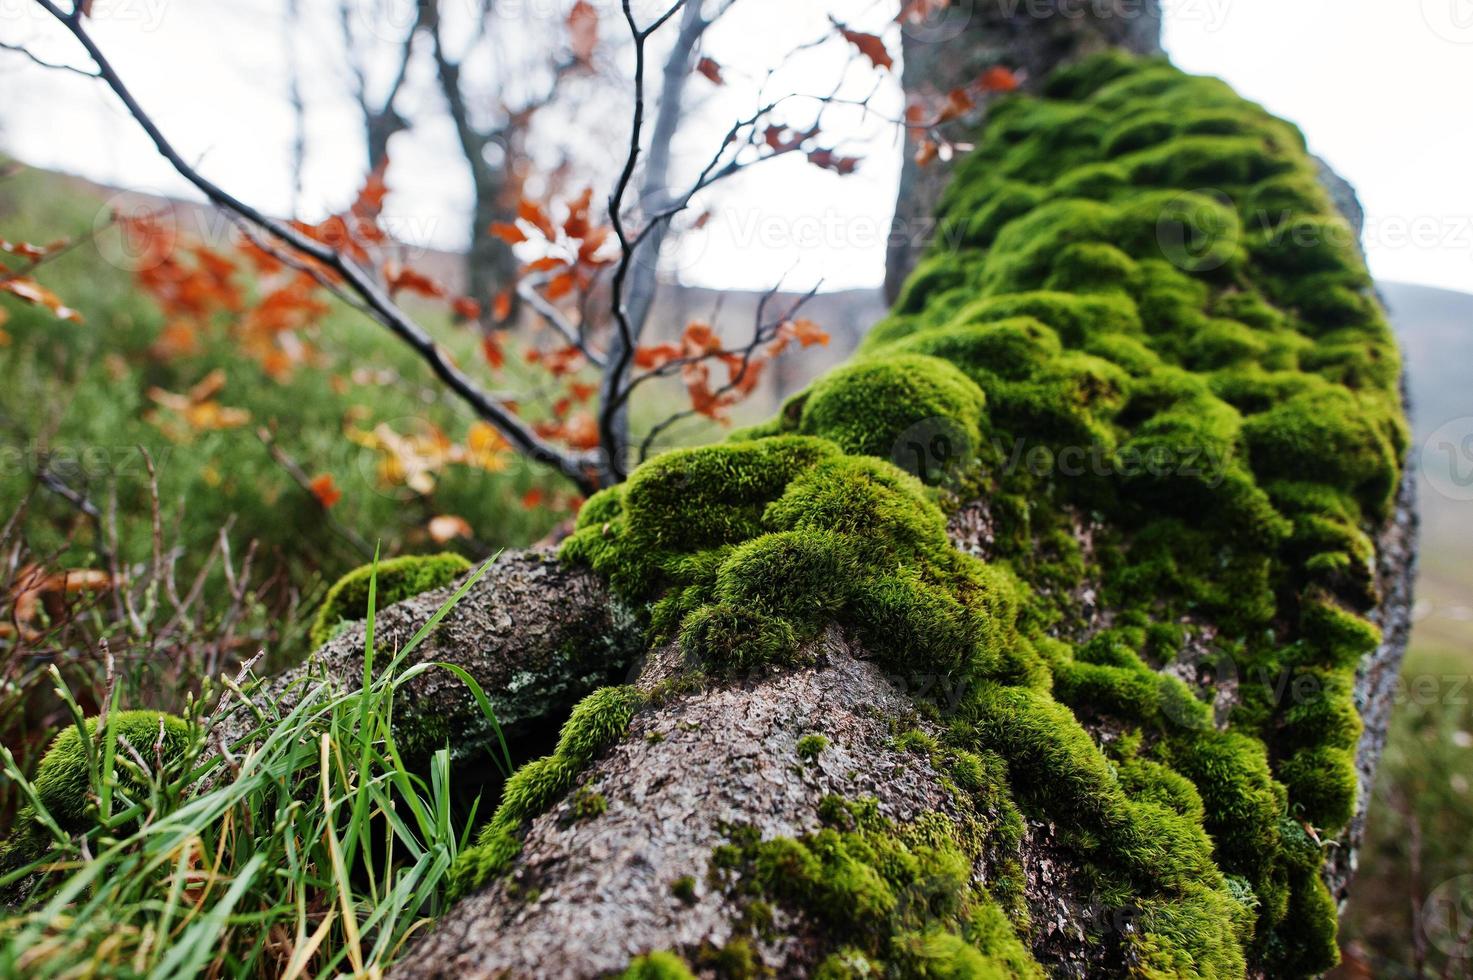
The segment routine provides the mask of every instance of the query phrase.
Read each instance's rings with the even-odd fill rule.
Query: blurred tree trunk
[[[918,21],[902,22],[903,69],[902,84],[909,99],[925,99],[968,86],[990,67],[1002,65],[1018,73],[1025,89],[1039,84],[1051,70],[1108,47],[1118,47],[1140,54],[1160,53],[1161,0],[1098,0],[1088,4],[1070,0],[1008,3],[989,0],[954,0],[928,6],[937,8]],[[921,168],[915,161],[916,143],[908,132],[887,257],[884,289],[887,302],[894,302],[900,287],[930,241],[935,206],[951,168],[938,158]]]

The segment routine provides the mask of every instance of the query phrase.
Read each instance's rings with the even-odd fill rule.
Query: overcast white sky
[[[1301,125],[1314,148],[1356,185],[1368,211],[1367,243],[1374,272],[1381,278],[1473,290],[1473,0],[1166,0],[1168,51],[1187,70],[1222,75],[1247,95]],[[281,0],[94,0],[94,32],[167,134],[214,179],[265,209],[283,212],[290,202],[288,171],[291,119],[285,104]],[[854,133],[845,150],[865,159],[857,174],[842,179],[794,159],[754,170],[713,201],[714,221],[677,258],[683,278],[711,286],[766,287],[781,277],[800,288],[822,278],[827,289],[878,284],[900,156],[891,126],[852,117],[832,119],[829,131]],[[0,50],[0,145],[23,160],[111,183],[176,194],[187,191],[110,97],[95,83],[41,70]],[[731,69],[728,87],[711,95],[709,125],[688,131],[681,149],[700,153],[750,95],[741,74],[823,30],[825,10],[838,10],[857,27],[883,26],[890,8],[873,0],[843,0],[825,5],[799,0],[742,0],[708,41],[706,51]],[[451,248],[462,244],[469,188],[430,89],[421,86],[408,105],[425,100],[431,120],[393,146],[391,220],[400,237]],[[312,134],[303,210],[308,216],[345,201],[362,177],[362,143],[337,62],[315,57],[306,80]],[[25,42],[58,61],[72,57],[72,47],[37,15],[31,0],[0,0],[0,41]],[[843,53],[819,50],[787,68],[796,87],[812,90],[830,84]],[[316,28],[336,40],[331,0],[301,0]],[[554,18],[565,0],[518,0],[522,13]],[[873,103],[882,112],[895,112],[900,98],[891,80]]]

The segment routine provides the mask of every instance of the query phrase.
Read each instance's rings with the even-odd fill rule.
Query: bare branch
[[[533,429],[477,385],[445,356],[431,336],[394,303],[375,277],[335,249],[313,239],[289,225],[269,217],[202,176],[178,152],[135,98],[77,17],[62,10],[51,0],[34,0],[72,33],[97,66],[100,75],[169,163],[213,203],[235,213],[274,236],[295,251],[324,265],[340,276],[373,313],[374,317],[415,351],[435,374],[522,453],[552,466],[588,492],[595,487],[590,471],[595,463],[590,455],[564,452],[538,435]]]
[[[65,64],[50,62],[39,57],[23,46],[0,41],[0,49],[20,54],[38,66],[52,70],[70,72],[91,79],[99,79],[101,74]]]

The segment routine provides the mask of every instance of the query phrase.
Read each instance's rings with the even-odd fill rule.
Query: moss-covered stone
[[[310,638],[315,648],[329,641],[343,623],[361,620],[367,617],[370,579],[375,579],[375,603],[381,609],[429,590],[449,585],[472,567],[470,562],[458,554],[446,552],[432,555],[408,555],[362,566],[344,575],[329,589],[311,627]]]

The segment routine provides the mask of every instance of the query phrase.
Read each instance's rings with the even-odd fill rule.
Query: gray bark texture
[[[1017,72],[1026,90],[1038,85],[1055,68],[1112,46],[1143,55],[1160,53],[1161,6],[1159,0],[954,0],[920,22],[903,24],[903,88],[910,98],[943,97],[953,89],[969,86],[990,67],[1002,65]],[[949,178],[950,166],[938,159],[923,167],[916,164],[914,134],[908,132],[886,260],[885,297],[891,303],[930,240],[936,203]]]
[[[490,699],[500,726],[511,733],[572,704],[598,686],[623,680],[642,643],[641,633],[611,598],[603,581],[591,571],[561,563],[548,551],[531,550],[501,555],[415,652],[414,663],[446,662],[463,668],[475,678]],[[457,756],[475,756],[489,748],[494,735],[469,690],[448,670],[429,670],[407,681],[396,700],[396,721],[409,751],[418,755],[450,743]],[[293,691],[327,680],[351,690],[362,682],[364,625],[358,624],[345,629],[316,652],[308,663],[269,680],[265,693],[278,702],[290,702]],[[426,592],[380,611],[375,621],[375,646],[381,661],[402,647],[456,590],[452,586]],[[227,745],[248,735],[253,719],[241,710],[226,719],[217,736]]]

